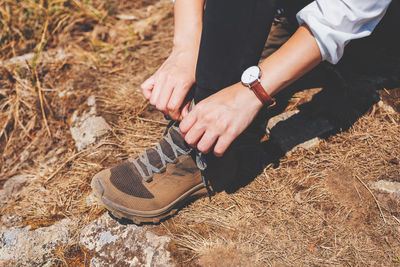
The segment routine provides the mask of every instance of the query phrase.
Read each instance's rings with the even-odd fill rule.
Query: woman
[[[338,62],[343,54],[344,48],[350,40],[370,35],[385,13],[391,0],[317,0],[304,7],[296,16],[300,26],[290,39],[277,51],[260,63],[259,61],[276,9],[276,0],[207,0],[175,0],[175,20],[174,45],[171,54],[158,71],[142,84],[143,95],[151,104],[174,120],[180,122],[170,127],[160,143],[135,159],[131,159],[116,167],[102,171],[93,178],[92,186],[96,195],[115,216],[131,219],[136,223],[147,222],[157,222],[173,213],[188,200],[210,190],[210,178],[204,170],[206,165],[201,154],[213,153],[218,157],[229,158],[224,154],[233,141],[250,125],[260,110],[269,108],[275,104],[273,96],[325,60],[334,64]],[[187,102],[193,94],[194,104]]]

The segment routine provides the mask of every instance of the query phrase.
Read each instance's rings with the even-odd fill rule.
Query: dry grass
[[[29,174],[29,182],[16,197],[0,208],[3,223],[7,225],[30,225],[34,228],[50,225],[64,217],[76,218],[76,232],[105,210],[86,205],[85,198],[90,192],[89,182],[94,174],[105,167],[113,165],[155,143],[162,130],[160,126],[164,123],[159,115],[154,116],[138,90],[140,82],[156,68],[168,54],[172,32],[162,30],[171,27],[171,2],[163,1],[150,5],[150,1],[121,1],[112,15],[105,8],[108,1],[91,2],[90,10],[105,15],[95,21],[93,15],[65,4],[78,1],[51,1],[44,3],[33,1],[3,1],[0,5],[4,10],[20,8],[20,22],[8,21],[8,25],[13,25],[7,38],[13,34],[17,35],[25,20],[37,32],[43,29],[42,11],[49,12],[51,3],[63,9],[66,23],[59,27],[59,32],[52,34],[44,33],[44,42],[37,36],[29,36],[29,43],[36,43],[26,50],[18,45],[24,41],[18,37],[3,39],[4,43],[8,41],[16,53],[1,53],[0,78],[0,188],[8,178],[21,173]],[[113,131],[96,145],[78,153],[69,131],[71,117],[74,111],[81,113],[87,109],[87,100],[90,95],[96,95],[97,111],[112,125]],[[79,254],[77,244],[71,243],[67,247],[59,248],[54,254],[62,264],[75,262],[71,255]],[[33,56],[8,60],[12,56],[30,52],[42,42],[44,51],[35,51]],[[135,14],[136,20],[125,20],[116,18],[121,14]],[[25,18],[23,9],[29,7],[36,16]],[[60,17],[48,17],[48,25],[58,24]],[[157,40],[163,40],[166,48],[160,51]],[[46,11],[34,5],[48,5]],[[153,36],[157,27],[161,32]],[[82,255],[77,255],[77,263]],[[54,46],[48,45],[54,41]]]
[[[157,142],[166,121],[143,100],[138,85],[157,68],[169,54],[172,37],[172,4],[168,1],[51,1],[20,1],[2,0],[0,4],[1,45],[0,88],[0,187],[5,180],[19,173],[29,173],[30,182],[15,199],[0,208],[2,219],[11,216],[15,217],[10,225],[28,224],[37,227],[49,225],[65,217],[76,218],[76,231],[104,211],[85,204],[85,198],[90,192],[89,181],[94,174],[140,152]],[[173,239],[173,253],[184,265],[219,266],[312,265],[391,265],[400,257],[399,221],[400,215],[397,202],[379,194],[375,195],[385,218],[385,223],[371,195],[356,177],[369,186],[369,182],[382,179],[399,181],[400,171],[395,159],[400,160],[400,117],[376,107],[356,122],[348,131],[340,133],[324,141],[319,147],[309,151],[300,151],[281,159],[278,166],[269,166],[252,183],[233,194],[221,193],[214,197],[211,203],[205,198],[190,205],[173,218],[152,229],[169,234]],[[87,97],[95,94],[98,114],[103,116],[112,127],[112,132],[100,140],[96,145],[78,153],[69,132],[69,121],[74,111],[83,112],[87,109]],[[55,256],[63,265],[79,265],[84,261],[86,252],[74,243],[55,250]],[[35,52],[28,61],[22,60],[10,62],[6,60],[28,52]],[[122,14],[134,15],[137,19],[131,20],[120,19]]]

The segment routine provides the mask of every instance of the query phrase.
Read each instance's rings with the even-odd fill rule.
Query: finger
[[[180,116],[180,120],[184,120],[182,119],[185,118],[189,113],[189,108],[191,104],[191,102],[188,102],[182,107]]]
[[[168,114],[167,105],[172,93],[173,93],[174,89],[174,82],[170,80],[172,79],[167,79],[163,87],[159,90],[161,90],[158,97],[156,104],[156,108],[161,111],[168,115],[171,117],[170,114]]]
[[[195,110],[191,110],[193,111],[189,112],[187,116],[183,118],[184,119],[180,122],[179,127],[182,134],[184,135],[190,130],[197,120],[197,115]]]
[[[219,137],[217,142],[214,148],[214,152],[215,156],[220,157],[222,157],[225,152],[233,141],[234,139],[233,137],[224,135]]]
[[[201,152],[205,154],[209,153],[218,137],[218,135],[216,132],[212,131],[206,131],[202,137],[201,138],[197,145],[197,149]]]
[[[201,127],[196,124],[186,133],[185,138],[184,138],[187,144],[188,144],[193,147],[196,147],[196,145],[200,139],[203,135],[205,131],[205,127]]]
[[[141,85],[142,92],[145,98],[148,100],[150,99],[152,90],[153,90],[155,81],[155,74],[151,75],[146,81],[144,81]]]
[[[166,76],[162,74],[161,74],[156,78],[155,83],[154,88],[153,88],[151,96],[149,101],[150,103],[151,104],[155,106],[157,102],[157,100],[164,84],[166,79]]]
[[[174,91],[173,91],[168,103],[167,106],[168,111],[171,116],[177,118],[181,115],[181,111],[180,109],[183,103],[190,88],[190,84],[181,84],[177,86],[176,86]]]

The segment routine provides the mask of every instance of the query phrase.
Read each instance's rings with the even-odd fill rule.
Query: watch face
[[[254,66],[250,67],[243,72],[241,79],[242,83],[249,85],[255,81],[260,77],[260,68],[257,66]]]

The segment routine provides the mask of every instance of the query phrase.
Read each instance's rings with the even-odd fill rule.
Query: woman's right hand
[[[186,97],[191,87],[195,81],[195,73],[197,58],[197,53],[194,53],[191,49],[174,48],[171,54],[158,70],[141,85],[141,87],[144,97],[159,110],[170,117],[175,120],[181,119],[181,107],[184,103]]]

